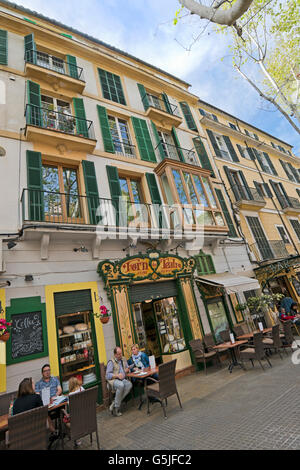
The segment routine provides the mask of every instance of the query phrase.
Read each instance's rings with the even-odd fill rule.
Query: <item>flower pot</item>
[[[7,342],[8,341],[10,337],[10,333],[8,332],[0,336],[0,340],[4,342]]]
[[[109,322],[109,318],[111,317],[107,316],[104,316],[106,317],[101,317],[100,320],[102,324],[105,324]]]

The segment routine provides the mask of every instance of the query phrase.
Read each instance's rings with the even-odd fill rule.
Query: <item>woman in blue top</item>
[[[132,355],[128,361],[128,365],[130,370],[136,370],[146,368],[150,366],[148,355],[143,352],[139,351],[139,346],[136,344],[131,347]]]

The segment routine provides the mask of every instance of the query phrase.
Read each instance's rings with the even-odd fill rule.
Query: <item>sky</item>
[[[16,0],[16,3],[81,31],[103,41],[180,78],[192,85],[190,91],[205,101],[253,125],[294,146],[294,153],[300,157],[300,140],[298,134],[278,111],[268,109],[255,91],[234,71],[228,49],[229,38],[215,33],[207,26],[207,22],[199,19],[196,15],[180,20],[176,26],[173,25],[173,19],[179,7],[178,0],[63,0]],[[199,32],[203,32],[198,40],[194,41]]]

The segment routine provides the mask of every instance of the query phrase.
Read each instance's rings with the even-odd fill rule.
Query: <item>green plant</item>
[[[251,313],[251,314],[258,313],[264,313],[268,308],[273,307],[275,306],[273,305],[277,303],[285,296],[282,294],[261,294],[260,296],[254,297],[250,297],[247,301],[246,305],[248,306]]]

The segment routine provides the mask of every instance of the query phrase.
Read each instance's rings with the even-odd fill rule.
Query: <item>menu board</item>
[[[12,320],[11,333],[11,358],[14,360],[33,355],[41,353],[44,351],[43,335],[42,312],[40,311],[35,311],[37,312],[23,313],[12,315],[11,322]]]

